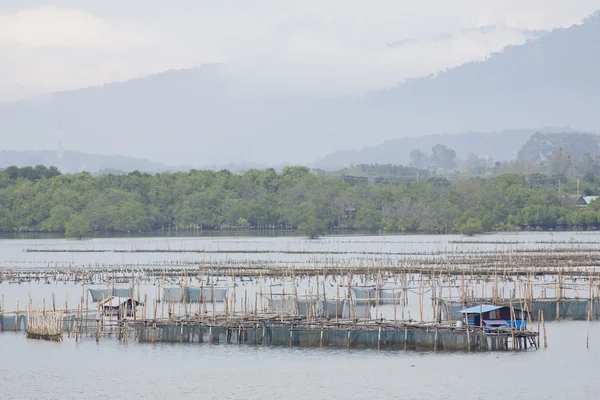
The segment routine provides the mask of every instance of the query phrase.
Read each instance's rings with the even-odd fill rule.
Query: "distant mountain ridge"
[[[37,99],[0,106],[0,132],[4,134],[2,146],[10,149],[54,148],[57,142],[55,130],[58,120],[63,123],[61,141],[70,148],[89,153],[117,153],[139,158],[147,158],[173,165],[189,164],[193,166],[239,164],[308,164],[341,148],[356,149],[383,142],[392,150],[394,139],[444,132],[492,132],[511,127],[571,126],[594,132],[600,131],[600,95],[600,14],[595,14],[580,25],[553,31],[523,45],[509,47],[481,62],[473,62],[424,78],[411,80],[394,88],[372,92],[364,96],[321,98],[268,93],[245,86],[222,65],[210,65],[182,71],[172,71],[126,82],[56,94]],[[458,154],[464,154],[460,147],[474,147],[475,133],[454,146]],[[499,137],[496,147],[508,149],[498,159],[517,152]],[[399,154],[412,145],[408,138],[409,144],[393,150]],[[523,142],[518,135],[506,140]]]
[[[105,170],[127,172],[131,172],[137,170],[141,172],[157,173],[175,169],[170,168],[161,163],[158,163],[148,160],[116,155],[111,156],[107,155],[92,154],[75,151],[65,151],[60,154],[56,151],[0,151],[0,168],[5,168],[11,166],[15,166],[20,167],[42,165],[48,166],[56,166],[62,173],[76,173],[84,170],[91,173],[96,173]]]
[[[369,147],[356,151],[338,151],[326,156],[314,163],[315,167],[325,169],[339,169],[351,164],[398,164],[407,165],[410,160],[410,153],[414,150],[428,151],[437,144],[441,144],[455,150],[458,158],[466,159],[470,153],[483,157],[488,157],[496,161],[502,161],[515,160],[521,149],[535,132],[554,133],[575,133],[579,131],[569,128],[553,128],[548,127],[539,129],[528,129],[506,130],[495,132],[468,132],[452,134],[438,134],[389,140],[375,146]]]

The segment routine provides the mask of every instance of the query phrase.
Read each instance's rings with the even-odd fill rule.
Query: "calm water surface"
[[[121,344],[107,338],[97,344],[92,339],[77,343],[70,338],[60,344],[26,339],[22,334],[0,333],[1,356],[0,374],[3,378],[2,399],[143,399],[149,398],[264,399],[282,398],[291,399],[459,399],[596,399],[600,398],[600,329],[598,324],[592,324],[590,349],[585,348],[586,322],[549,323],[549,348],[518,353],[434,353],[317,349],[297,349],[262,347],[242,345],[176,344]]]

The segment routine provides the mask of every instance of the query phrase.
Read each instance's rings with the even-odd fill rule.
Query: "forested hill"
[[[111,153],[118,147],[119,154],[151,159],[173,165],[202,165],[252,162],[271,165],[281,163],[307,164],[340,149],[358,149],[402,137],[447,132],[487,132],[519,127],[568,126],[586,131],[600,132],[600,122],[597,117],[600,101],[600,17],[595,15],[581,25],[555,30],[534,41],[509,48],[482,61],[469,63],[429,77],[413,80],[386,90],[375,91],[366,95],[335,98],[302,97],[287,93],[269,94],[238,81],[221,65],[205,66],[183,71],[172,71],[145,78],[88,89],[49,95],[38,99],[0,106],[0,132],[4,132],[3,147],[12,149],[51,148],[56,147],[57,139],[54,135],[58,121],[62,122],[62,140],[68,148],[86,152]],[[388,162],[399,163],[401,160],[374,160],[380,163]]]
[[[538,228],[543,229],[572,228],[595,228],[599,225],[600,203],[581,208],[557,192],[557,180],[550,177],[536,176],[501,175],[492,179],[472,179],[464,177],[453,183],[441,178],[389,185],[372,185],[361,182],[346,183],[343,179],[314,174],[305,167],[287,167],[279,174],[272,170],[251,170],[242,174],[234,174],[228,171],[195,171],[151,175],[137,172],[119,176],[111,175],[93,176],[87,173],[63,175],[55,168],[24,168],[10,167],[0,172],[0,231],[66,232],[68,236],[83,236],[95,232],[140,232],[155,231],[171,227],[181,229],[249,229],[268,226],[300,230],[310,236],[317,236],[331,229],[386,230],[392,232],[462,232],[467,234],[502,229]],[[575,192],[575,182],[563,179],[559,185],[564,193]],[[593,180],[588,183],[588,190],[600,192],[600,182]]]

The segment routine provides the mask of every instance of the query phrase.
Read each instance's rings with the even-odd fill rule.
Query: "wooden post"
[[[269,287],[270,301],[270,305],[272,309],[271,312],[276,315],[276,313],[273,306],[273,299],[272,286],[270,283]]]
[[[211,293],[212,297],[213,319],[216,319],[216,300],[214,294],[214,285],[211,279]]]
[[[514,333],[515,327],[515,316],[514,309],[512,304],[512,300],[509,301],[510,306],[511,324],[511,331],[512,345],[512,349],[515,350],[515,346],[516,346]]]
[[[281,322],[285,321],[284,320],[284,312],[285,294],[285,289],[286,288],[282,287],[282,293],[280,299],[281,299],[280,304],[280,309],[281,307],[280,314]]]
[[[247,288],[245,288],[244,291],[244,318],[247,318],[248,309],[247,298]]]
[[[326,293],[325,288],[325,286],[326,274],[322,282],[323,292],[323,298],[324,312],[323,314],[328,321],[329,319],[329,314],[328,310]]]
[[[89,307],[89,291],[85,291],[86,295],[85,302],[85,326],[86,338],[87,336],[88,325]]]
[[[336,289],[336,294],[335,303],[336,311],[335,320],[336,324],[338,323],[339,307],[339,286],[337,286]]]
[[[542,316],[542,310],[538,310],[538,314],[537,318],[538,322],[538,326],[537,333],[538,333],[537,338],[537,345],[536,350],[540,348],[540,328]]]
[[[542,322],[542,326],[544,338],[544,348],[547,348],[547,338],[545,325],[544,316],[543,310],[541,316]]]
[[[259,279],[259,290],[260,306],[261,312],[264,313],[263,296],[263,291],[262,280],[263,282],[262,272],[260,272]]]
[[[100,342],[99,341],[100,327],[100,302],[98,302],[97,307],[96,327],[96,343]]]
[[[418,290],[419,296],[419,311],[420,321],[422,324],[423,320],[423,306],[424,288],[424,284],[422,274],[419,286],[419,292]]]
[[[392,291],[393,299],[393,305],[394,321],[394,325],[397,325],[397,310],[396,299],[396,295],[395,291]]]
[[[153,315],[152,336],[152,343],[155,343],[156,337],[156,323],[157,305],[157,301],[156,299],[154,300]]]
[[[590,326],[590,323],[592,319],[592,278],[590,275],[589,282],[588,308],[587,323],[587,327],[586,344],[586,348],[589,349]]]
[[[449,308],[448,317],[449,323],[451,326],[453,322],[452,307],[452,295],[451,280],[451,276],[452,275],[448,274],[448,281],[449,301]],[[440,311],[440,321],[441,319],[441,309]],[[437,334],[437,329],[436,331],[436,336]]]
[[[467,320],[466,326],[467,340],[468,348],[468,352],[472,351],[471,350],[470,330],[469,327],[468,322]]]
[[[557,278],[556,289],[556,321],[560,321],[560,308],[561,290],[562,292],[561,285],[561,276],[560,271]]]

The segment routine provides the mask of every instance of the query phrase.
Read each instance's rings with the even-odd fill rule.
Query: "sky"
[[[135,78],[172,69],[183,69],[210,63],[224,63],[233,79],[266,90],[307,93],[326,96],[364,93],[368,91],[393,86],[407,79],[427,75],[471,61],[483,59],[509,45],[521,44],[537,35],[536,31],[572,26],[600,8],[600,0],[419,0],[336,0],[309,0],[297,1],[275,0],[101,0],[22,0],[16,1],[0,0],[0,101],[12,101],[43,93],[79,88]]]

